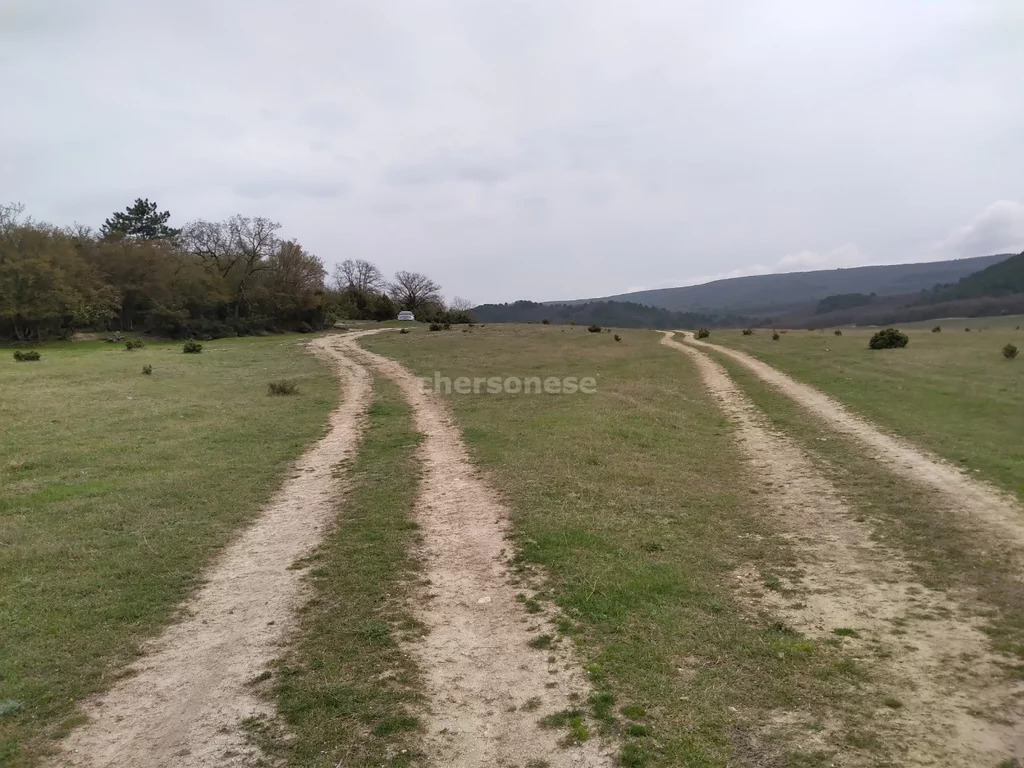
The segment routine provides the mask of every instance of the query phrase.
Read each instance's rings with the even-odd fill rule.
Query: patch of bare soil
[[[508,512],[471,462],[458,429],[441,400],[424,392],[419,378],[393,360],[360,349],[364,360],[396,383],[413,408],[416,427],[424,436],[420,451],[423,474],[416,515],[423,538],[423,562],[427,585],[415,610],[429,632],[411,648],[426,676],[430,710],[426,718],[426,748],[434,765],[455,767],[547,765],[559,768],[615,765],[615,758],[595,739],[572,745],[563,743],[566,731],[541,729],[539,718],[562,710],[587,707],[588,685],[565,639],[550,649],[534,649],[528,645],[542,633],[555,634],[541,614],[529,615],[518,600],[508,563],[512,548],[507,536]],[[358,349],[353,339],[345,338],[346,353]]]
[[[811,386],[797,381],[775,368],[743,352],[725,347],[687,338],[686,343],[717,350],[740,363],[761,379],[800,405],[826,421],[839,433],[858,440],[879,460],[892,470],[919,484],[940,491],[950,509],[958,513],[967,521],[986,530],[997,539],[1024,547],[1024,511],[1017,499],[991,485],[970,476],[958,467],[905,441],[883,432],[867,420],[853,414],[839,402]]]
[[[300,572],[288,568],[315,547],[333,516],[341,488],[331,471],[354,455],[371,395],[371,377],[365,369],[335,350],[331,336],[311,342],[316,353],[331,358],[343,382],[342,402],[331,415],[329,432],[298,460],[290,477],[255,520],[220,556],[197,595],[184,608],[185,618],[166,629],[120,682],[82,707],[89,720],[66,739],[53,765],[98,768],[232,768],[251,765],[260,757],[241,727],[246,718],[273,714],[269,705],[249,685],[278,654],[300,596]]]
[[[752,566],[739,569],[735,576],[740,596],[756,607],[768,607],[791,627],[820,640],[840,638],[870,667],[879,704],[860,728],[880,735],[885,752],[903,766],[994,766],[1002,760],[1024,756],[1024,722],[1023,684],[1008,680],[1000,664],[1008,660],[994,653],[978,621],[952,597],[919,584],[903,555],[874,541],[870,526],[859,521],[830,482],[816,471],[810,459],[790,438],[769,429],[762,413],[739,389],[722,366],[692,346],[678,342],[667,332],[661,342],[687,354],[695,361],[704,382],[736,429],[736,436],[751,468],[760,478],[779,525],[792,542],[802,567],[798,580],[769,579]],[[782,712],[770,730],[796,736],[808,733],[798,714]],[[873,762],[873,756],[861,750],[835,755],[833,765],[857,765]],[[812,713],[809,720],[823,719],[827,713]]]

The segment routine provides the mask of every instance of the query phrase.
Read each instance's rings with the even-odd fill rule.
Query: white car
[[[409,311],[402,311],[398,313],[397,318],[400,321],[416,321],[413,312]]]

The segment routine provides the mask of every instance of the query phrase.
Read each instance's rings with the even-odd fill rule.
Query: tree
[[[317,319],[323,307],[325,269],[320,259],[302,248],[296,241],[286,241],[281,244],[277,253],[270,258],[264,282],[267,299],[273,314],[285,320],[310,322]]]
[[[137,198],[133,205],[127,207],[125,212],[116,212],[105,221],[100,231],[105,239],[121,237],[146,240],[172,239],[178,236],[182,230],[166,226],[170,216],[170,211],[160,212],[156,203],[145,199]]]
[[[423,274],[405,271],[400,271],[395,274],[395,279],[388,287],[389,294],[392,299],[401,309],[415,312],[423,306],[429,304],[442,304],[441,286]]]
[[[333,278],[337,290],[355,289],[364,292],[379,292],[386,286],[382,274],[378,267],[372,263],[361,259],[354,260],[347,259],[335,266]]]
[[[449,309],[454,312],[458,312],[467,313],[474,307],[474,303],[471,301],[462,297],[455,296],[450,303]]]

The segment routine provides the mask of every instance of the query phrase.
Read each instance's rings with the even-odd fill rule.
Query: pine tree
[[[160,212],[156,203],[140,198],[123,212],[116,212],[104,222],[101,231],[104,237],[125,237],[143,240],[172,239],[178,236],[182,230],[166,226],[170,215],[169,211]]]

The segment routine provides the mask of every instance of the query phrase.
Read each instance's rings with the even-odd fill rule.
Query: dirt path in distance
[[[339,342],[396,383],[413,408],[416,429],[425,436],[419,454],[424,472],[415,515],[424,539],[422,555],[427,583],[414,610],[429,629],[425,637],[410,647],[426,677],[430,711],[426,718],[426,748],[433,765],[457,768],[548,766],[552,768],[598,768],[618,763],[596,737],[577,745],[561,745],[566,729],[544,730],[537,724],[541,717],[568,709],[587,709],[588,685],[566,639],[542,651],[528,645],[542,633],[555,634],[543,613],[529,615],[516,597],[523,588],[512,585],[508,560],[513,550],[507,535],[508,512],[471,462],[458,429],[443,403],[436,396],[424,393],[420,379],[394,360],[358,348],[351,337]]]
[[[799,581],[766,588],[764,576],[751,564],[735,574],[741,598],[784,618],[786,624],[820,641],[835,639],[836,628],[848,634],[843,642],[870,666],[878,700],[877,709],[861,724],[864,730],[880,734],[886,755],[902,766],[943,766],[969,768],[1024,756],[1024,730],[1017,725],[1024,717],[1024,683],[1009,680],[1001,664],[1008,660],[994,653],[978,619],[951,596],[921,585],[903,555],[874,541],[871,528],[859,518],[793,440],[768,428],[767,420],[717,362],[693,346],[676,342],[667,331],[661,342],[692,357],[704,382],[736,429],[736,437],[751,469],[759,476],[780,530],[793,544],[803,575]],[[781,715],[773,727],[798,739],[807,735],[806,725],[828,713],[806,713],[808,722],[795,722],[792,713]],[[874,764],[874,756],[849,752],[836,755],[830,764],[842,766]],[[899,708],[885,707],[882,701],[888,697],[899,701]]]
[[[331,360],[342,381],[342,401],[331,415],[329,432],[299,459],[284,484],[261,513],[217,559],[199,592],[184,607],[184,618],[165,629],[131,670],[134,674],[83,705],[82,711],[90,719],[63,742],[53,768],[238,768],[252,765],[260,756],[241,727],[247,717],[272,715],[272,706],[248,685],[276,658],[301,595],[301,571],[288,569],[296,560],[309,553],[320,540],[336,511],[342,484],[331,472],[355,454],[372,394],[370,373],[336,350],[335,337],[323,337],[310,343],[316,353]]]
[[[741,364],[766,383],[825,421],[840,434],[853,438],[865,446],[873,457],[882,462],[890,469],[919,484],[939,491],[952,511],[956,512],[968,523],[988,532],[990,537],[1024,548],[1024,509],[1015,497],[987,483],[970,476],[957,466],[906,441],[885,433],[869,421],[852,413],[840,403],[812,386],[799,382],[777,369],[743,352],[719,345],[712,345],[687,336],[686,343],[708,349],[716,350]]]

